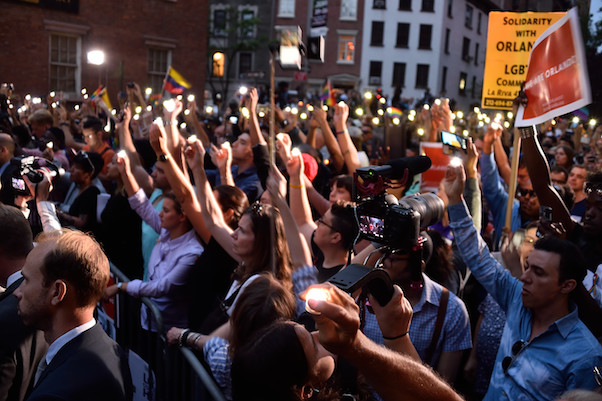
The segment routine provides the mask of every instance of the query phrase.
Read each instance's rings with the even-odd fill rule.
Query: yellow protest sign
[[[489,17],[487,45],[482,97],[482,107],[486,108],[512,110],[512,100],[518,95],[521,84],[525,79],[530,52],[534,43],[542,33],[557,21],[561,19],[566,13],[545,13],[527,12],[523,13],[501,12],[490,12]]]

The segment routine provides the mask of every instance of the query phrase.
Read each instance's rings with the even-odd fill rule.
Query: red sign
[[[450,162],[450,156],[443,153],[443,144],[439,142],[421,142],[421,153],[427,156],[431,159],[432,165],[430,169],[421,174],[421,179],[420,192],[434,192],[438,191],[439,185],[442,179],[444,178],[446,169]]]
[[[298,72],[295,72],[294,75],[294,80],[299,81],[307,81],[308,77],[308,76],[307,72],[303,72],[302,71]]]
[[[591,103],[591,91],[586,67],[586,63],[577,10],[573,8],[561,19],[542,34],[534,44],[530,57],[524,89],[529,100],[526,108],[520,108],[517,114],[516,126],[522,127],[542,123],[559,115],[569,113]]]

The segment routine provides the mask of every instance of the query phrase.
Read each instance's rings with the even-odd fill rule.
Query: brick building
[[[17,93],[30,93],[35,96],[43,96],[52,90],[63,91],[66,99],[78,99],[82,88],[95,89],[99,83],[106,84],[111,101],[116,103],[118,92],[124,90],[128,81],[136,81],[141,87],[152,86],[156,92],[160,87],[170,64],[193,85],[191,91],[201,96],[207,71],[206,62],[208,11],[208,0],[105,0],[101,1],[83,0],[2,0],[0,40],[0,82],[13,82]],[[87,63],[87,52],[98,49],[106,53],[103,65],[95,65]]]

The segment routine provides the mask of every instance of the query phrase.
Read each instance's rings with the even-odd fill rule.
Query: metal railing
[[[147,398],[165,401],[179,400],[214,401],[225,401],[225,398],[210,374],[193,351],[188,348],[169,347],[163,333],[164,329],[163,317],[157,306],[147,296],[136,299],[125,294],[117,294],[115,308],[116,340],[123,348],[133,351],[149,364],[150,369],[154,372],[154,383],[133,383],[140,388],[155,388],[154,397],[150,396]],[[140,308],[142,304],[146,306],[150,315],[155,321],[158,332],[154,333],[142,329],[140,323]],[[131,281],[116,266],[111,263],[111,271],[119,281]]]

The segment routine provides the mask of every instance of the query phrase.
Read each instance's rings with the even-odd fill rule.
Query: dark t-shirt
[[[238,264],[221,246],[216,240],[212,237],[193,267],[190,276],[190,299],[189,326],[192,330],[197,331],[207,316],[214,310],[219,307],[225,296],[232,282],[231,275]]]
[[[96,233],[97,231],[96,206],[97,208],[97,197],[100,191],[96,186],[90,185],[76,197],[69,210],[69,214],[73,216],[79,217],[83,215],[87,215],[87,221],[85,226],[81,228],[81,231],[86,232],[91,232]]]
[[[130,279],[141,279],[143,271],[143,263],[141,245],[141,218],[130,206],[127,198],[121,194],[114,194],[108,201],[101,215],[101,220],[98,230],[98,240],[103,244],[103,248],[109,259],[114,264]]]

